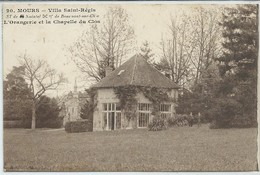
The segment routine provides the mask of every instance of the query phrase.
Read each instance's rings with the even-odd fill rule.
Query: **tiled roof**
[[[139,55],[135,55],[119,67],[113,71],[99,82],[91,87],[98,88],[104,88],[115,87],[131,85],[136,86],[150,87],[165,88],[172,88],[170,89],[178,88],[178,85],[176,84],[148,63],[147,62],[143,57]]]

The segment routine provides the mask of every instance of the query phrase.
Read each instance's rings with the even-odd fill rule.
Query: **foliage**
[[[19,61],[20,65],[24,67],[24,79],[26,79],[29,85],[29,88],[31,92],[31,99],[32,103],[31,108],[32,112],[31,117],[32,121],[31,122],[32,126],[30,127],[35,130],[36,124],[36,111],[40,97],[47,91],[50,90],[54,90],[66,80],[63,75],[64,74],[57,74],[56,70],[50,67],[46,60],[42,59],[37,60],[33,59],[27,55],[26,54],[19,56]]]
[[[4,114],[3,116],[4,120],[17,120],[22,126],[23,127],[27,127],[28,123],[30,123],[31,118],[31,92],[24,78],[24,73],[25,69],[23,66],[17,67],[14,66],[12,70],[7,76],[3,83],[4,109],[4,111],[3,109]]]
[[[220,63],[218,64],[219,72],[214,74],[210,70],[202,71],[200,80],[192,89],[191,93],[181,95],[179,99],[180,101],[179,109],[186,109],[195,112],[199,109],[203,115],[211,122],[211,128],[244,127],[254,126],[257,125],[256,113],[257,105],[256,101],[257,95],[256,91],[258,47],[257,11],[258,11],[257,5],[240,5],[235,8],[227,8],[223,15],[223,20],[220,24],[223,28],[223,54],[215,59]]]
[[[30,99],[20,99],[16,98],[18,99],[4,99],[4,117],[3,115],[4,120],[31,120],[31,104],[32,104]]]
[[[133,117],[135,117],[135,113],[137,108],[137,104],[136,95],[141,92],[148,100],[152,102],[153,109],[152,114],[154,115],[158,115],[159,111],[159,105],[164,102],[174,101],[170,98],[167,93],[169,91],[166,89],[161,89],[153,87],[147,87],[127,86],[123,86],[121,87],[115,87],[114,90],[115,93],[120,102],[121,107],[125,110],[126,117],[129,119]]]
[[[154,116],[151,122],[150,122],[148,126],[150,132],[151,131],[159,131],[167,129],[167,122],[165,118],[159,116],[155,116],[155,118]]]
[[[41,96],[39,100],[38,105],[39,105],[36,110],[36,117],[37,115],[36,126],[38,128],[60,128],[62,125],[62,118],[59,117],[60,108],[59,107],[57,102],[55,98],[50,98],[46,96]]]
[[[65,131],[69,133],[73,133],[84,132],[91,131],[94,129],[90,126],[92,125],[87,121],[89,120],[79,120],[77,121],[70,121],[65,124]]]
[[[220,84],[224,84],[223,83],[219,75],[218,66],[217,68],[216,64],[213,64],[209,66],[207,70],[203,71],[201,74],[200,82],[199,82],[190,89],[192,90],[183,89],[181,93],[179,93],[178,104],[177,109],[176,107],[176,112],[180,114],[189,114],[192,112],[193,114],[197,114],[200,112],[202,115],[210,106],[211,108],[212,100],[217,97],[215,97],[217,93],[215,92],[220,91]],[[223,91],[221,90],[224,94],[225,91],[224,88]]]
[[[135,116],[137,105],[136,94],[137,96],[138,91],[136,87],[134,86],[124,86],[120,87],[116,87],[114,88],[114,92],[119,100],[120,101],[120,105],[123,110],[124,110],[126,118],[129,120],[132,118],[136,117]]]
[[[159,115],[157,114],[159,111],[159,107],[161,103],[166,102],[174,101],[176,99],[172,99],[168,96],[167,91],[168,93],[168,89],[161,89],[154,87],[138,87],[139,91],[143,93],[146,98],[152,102],[153,108],[152,114],[155,115]]]
[[[89,121],[87,122],[93,123],[93,114],[95,109],[97,105],[97,90],[92,88],[91,89],[87,89],[85,90],[90,97],[90,98],[86,100],[86,102],[82,108],[81,107],[80,116],[82,119],[86,119]]]
[[[189,116],[185,114],[178,114],[173,117],[169,117],[167,120],[167,121],[169,127],[180,126],[184,126],[188,124]]]
[[[223,46],[224,47],[222,56],[216,59],[220,62],[219,66],[220,74],[222,78],[215,93],[216,100],[209,111],[212,115],[215,127],[242,127],[257,126],[257,116],[256,112],[257,108],[257,70],[258,48],[258,6],[254,4],[249,5],[238,5],[237,8],[227,8],[225,13],[223,13],[223,20],[221,25],[224,29],[223,34],[224,39]]]
[[[140,49],[141,51],[140,56],[141,54],[148,63],[152,63],[154,60],[154,54],[152,53],[152,49],[151,49],[148,41],[146,40],[147,41],[143,42],[143,44],[141,48]]]
[[[4,99],[29,99],[31,94],[29,93],[31,93],[27,83],[24,77],[25,73],[25,68],[24,66],[20,66],[18,67],[14,66],[10,73],[6,76],[6,80],[4,80]]]
[[[237,117],[240,115],[241,115],[241,104],[232,98],[217,98],[219,99],[215,99],[214,106],[207,111],[208,115],[210,118],[213,125],[215,125],[215,128],[227,128],[232,127],[232,123],[235,119]]]
[[[257,65],[258,51],[258,18],[257,20],[258,12],[258,7],[256,4],[239,5],[237,8],[227,8],[225,13],[223,13],[223,20],[221,25],[224,29],[223,32],[223,36],[225,39],[223,43],[224,50],[223,51],[223,55],[217,59],[222,62],[221,63],[222,72],[222,76],[234,69],[239,68],[234,71],[242,71],[243,67],[247,69],[248,72],[251,69],[256,69]]]
[[[30,128],[31,125],[30,120],[4,120],[3,123],[4,124],[3,127],[6,128]]]

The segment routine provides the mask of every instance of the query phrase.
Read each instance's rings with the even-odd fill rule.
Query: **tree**
[[[22,121],[24,128],[29,123],[28,120],[30,120],[30,112],[31,102],[30,98],[31,96],[31,92],[23,76],[24,76],[25,72],[25,67],[21,66],[17,67],[14,66],[11,72],[6,76],[6,80],[4,80],[3,85],[4,105],[4,120],[18,120]]]
[[[120,7],[111,7],[107,12],[103,19],[104,19],[104,24],[95,25],[91,26],[89,30],[83,33],[79,38],[73,45],[69,47],[70,56],[81,72],[85,73],[89,77],[96,81],[100,81],[105,75],[105,68],[110,67],[114,69],[121,65],[124,60],[123,59],[127,56],[129,52],[132,48],[132,44],[134,37],[134,32],[133,28],[129,24],[128,15],[124,9]]]
[[[221,69],[222,77],[226,74],[234,73],[239,74],[239,72],[245,70],[249,73],[249,72],[254,73],[257,67],[258,49],[258,5],[240,5],[236,8],[226,8],[221,25],[224,28],[223,33],[224,40],[223,44],[224,50],[222,55],[218,59],[221,63],[220,67]],[[249,78],[252,74],[248,74],[245,78]],[[253,72],[249,71],[253,69]],[[240,74],[240,78],[242,78]]]
[[[223,35],[224,39],[223,46],[224,47],[223,54],[217,59],[220,63],[219,67],[222,77],[224,81],[232,79],[232,83],[228,83],[231,85],[225,90],[230,92],[234,96],[235,100],[241,104],[241,108],[240,118],[246,118],[250,120],[252,125],[255,125],[257,122],[257,74],[258,46],[258,5],[250,4],[252,5],[239,5],[235,8],[227,8],[223,16],[223,20],[221,24],[223,28]]]
[[[144,57],[142,58],[145,58],[147,62],[152,63],[154,60],[153,56],[155,55],[152,53],[152,49],[151,49],[149,44],[148,41],[145,41],[140,49],[141,50],[140,54]]]
[[[30,96],[30,90],[28,87],[28,85],[23,77],[25,73],[25,67],[21,66],[18,67],[14,66],[11,72],[6,76],[6,80],[4,80],[4,98],[9,98],[14,99],[21,98],[28,99]]]
[[[88,95],[91,98],[87,98],[84,104],[81,109],[80,113],[80,117],[83,119],[87,119],[89,124],[90,124],[90,127],[93,127],[93,114],[95,109],[97,105],[96,95],[97,95],[96,89],[87,89],[85,90]],[[90,129],[93,130],[93,129],[94,128]]]
[[[219,44],[221,40],[221,28],[219,25],[220,16],[218,14],[224,9],[207,9],[200,7],[195,10],[194,16],[192,19],[191,24],[193,27],[192,34],[193,32],[192,36],[194,40],[193,45],[195,45],[195,51],[193,55],[195,59],[191,59],[192,65],[193,65],[195,69],[194,76],[195,74],[194,80],[195,78],[194,84],[196,85],[200,80],[202,73],[207,70],[208,67],[214,62],[216,57],[218,57],[221,53],[221,45]]]
[[[214,61],[215,58],[219,55],[221,46],[222,45],[218,44],[221,38],[221,31],[217,21],[219,17],[217,12],[221,11],[221,9],[215,10],[211,9],[207,9],[200,7],[188,14],[183,14],[180,16],[171,17],[170,23],[168,26],[168,33],[164,34],[162,38],[161,45],[161,50],[162,56],[160,61],[156,67],[163,70],[169,74],[171,79],[180,86],[184,88],[189,88],[194,85],[190,84],[192,83],[196,84],[200,81],[201,75]]]
[[[19,57],[19,61],[22,66],[24,66],[25,70],[24,77],[26,81],[28,81],[31,93],[32,107],[31,105],[32,119],[31,128],[35,130],[36,122],[36,109],[38,108],[39,104],[39,100],[40,98],[46,91],[51,90],[55,90],[61,83],[65,82],[65,80],[62,74],[57,74],[55,70],[55,69],[50,68],[48,64],[45,60],[34,60],[25,54],[24,55]]]
[[[191,111],[194,115],[200,112],[202,115],[206,116],[205,113],[207,113],[208,109],[209,108],[213,107],[214,109],[214,105],[212,105],[214,99],[218,97],[215,92],[219,91],[219,85],[221,82],[221,77],[219,76],[219,72],[218,68],[216,64],[211,64],[208,68],[208,69],[203,72],[202,73],[200,82],[195,85],[191,87],[190,91],[185,89],[183,91],[179,96],[177,112],[180,113],[184,113],[189,114]]]
[[[62,120],[59,116],[60,109],[57,102],[55,98],[50,98],[44,95],[40,97],[38,103],[39,105],[36,111],[37,120],[36,123],[37,128],[47,127],[50,128],[57,128],[61,127],[62,123]]]
[[[188,44],[190,41],[188,36],[190,27],[188,22],[189,18],[187,16],[183,15],[180,19],[179,21],[177,16],[175,19],[171,16],[170,24],[168,27],[168,33],[167,35],[162,37],[161,46],[162,57],[160,61],[156,66],[158,69],[163,71],[167,73],[172,80],[173,81],[181,86],[185,84],[186,82],[186,77],[188,77],[190,72],[190,63],[189,59],[191,58],[193,50],[193,48],[189,47]]]

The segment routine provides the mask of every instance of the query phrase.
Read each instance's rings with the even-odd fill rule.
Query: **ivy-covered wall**
[[[128,128],[137,128],[137,107],[138,103],[148,103],[157,105],[163,102],[171,103],[175,103],[177,99],[177,90],[159,90],[151,88],[129,87],[121,87],[117,88],[103,88],[97,90],[97,106],[94,112],[93,125],[93,131],[103,131],[102,124],[103,124],[102,113],[103,103],[120,103],[122,110],[121,116],[122,120],[122,129],[126,129],[129,121],[130,121]],[[159,110],[156,108],[152,111],[155,113]]]

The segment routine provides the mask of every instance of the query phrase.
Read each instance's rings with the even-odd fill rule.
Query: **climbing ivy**
[[[160,104],[164,102],[171,102],[173,99],[169,97],[167,93],[168,91],[168,89],[161,89],[153,87],[139,87],[139,89],[144,95],[148,100],[152,102],[153,109],[152,112],[153,115],[158,115],[159,111]]]
[[[166,89],[161,89],[153,87],[146,87],[128,86],[124,86],[120,87],[115,87],[114,90],[115,93],[120,102],[121,107],[124,111],[128,119],[132,119],[130,118],[137,116],[135,115],[137,108],[137,102],[136,97],[137,93],[142,92],[145,97],[150,101],[152,102],[153,109],[152,112],[153,115],[157,115],[159,112],[159,107],[161,103],[166,102],[171,102],[175,99],[170,98],[167,93],[170,90]]]
[[[137,90],[134,86],[124,86],[122,87],[116,87],[114,88],[114,92],[119,100],[120,102],[121,107],[124,111],[125,115],[128,120],[135,117],[135,114],[137,106],[137,101],[135,97],[136,97],[138,91]]]

